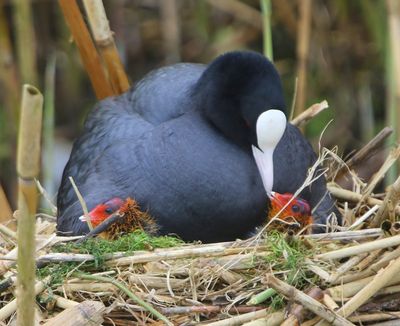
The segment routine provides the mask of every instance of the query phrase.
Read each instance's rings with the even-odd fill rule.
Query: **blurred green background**
[[[391,55],[389,13],[399,17],[399,11],[392,13],[387,1],[379,0],[271,0],[271,25],[274,61],[282,77],[288,108],[292,105],[294,90],[302,57],[299,53],[299,42],[305,42],[305,82],[301,87],[304,94],[304,108],[326,99],[331,107],[308,124],[305,134],[316,147],[323,127],[333,118],[321,142],[328,147],[338,146],[340,154],[345,155],[362,146],[386,125],[396,126],[396,102],[393,79],[395,62]],[[52,114],[47,115],[47,128],[44,137],[49,155],[42,160],[45,165],[42,174],[46,176],[45,187],[55,199],[56,186],[72,142],[79,134],[85,117],[96,101],[94,93],[58,4],[56,0],[0,0],[0,181],[14,208],[16,179],[15,166],[16,136],[21,85],[25,82],[32,83],[45,93],[50,112],[54,97],[54,125]],[[260,0],[114,0],[103,1],[119,52],[132,85],[151,70],[164,65],[182,61],[207,63],[219,54],[230,50],[245,49],[263,52],[263,25]],[[30,3],[32,21],[19,9],[24,8],[24,3]],[[28,55],[32,61],[33,71],[27,71],[25,59]],[[376,162],[380,162],[384,156],[376,156]],[[395,144],[393,136],[387,146]],[[310,25],[309,33],[303,28]]]

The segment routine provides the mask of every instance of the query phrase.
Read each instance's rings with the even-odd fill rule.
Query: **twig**
[[[74,276],[84,279],[110,283],[116,286],[117,287],[127,295],[135,302],[146,309],[148,311],[154,316],[159,319],[163,321],[166,325],[173,326],[173,323],[170,322],[167,317],[166,317],[153,308],[153,307],[138,297],[126,287],[119,282],[118,282],[113,279],[106,277],[91,275],[80,273],[75,273]]]
[[[101,55],[104,60],[107,70],[109,79],[115,95],[121,94],[129,89],[130,85],[127,77],[116,46],[114,40],[112,31],[110,29],[108,20],[105,11],[104,6],[101,0],[83,0],[84,5],[94,39]]]
[[[113,90],[104,71],[102,63],[95,47],[85,24],[76,1],[77,0],[59,0],[59,3],[66,21],[70,29],[77,46],[81,55],[82,60],[90,79],[97,98],[102,99],[114,95]]]
[[[37,89],[29,85],[24,85],[22,94],[21,115],[18,142],[18,151],[17,166],[19,189],[18,202],[19,212],[17,236],[18,236],[18,304],[17,325],[33,325],[34,305],[35,295],[34,290],[35,268],[35,225],[36,221],[35,217],[37,206],[37,190],[35,180],[39,173],[40,165],[40,149],[43,97]]]
[[[301,291],[300,291],[295,288],[271,275],[267,275],[267,284],[273,288],[278,292],[282,294],[289,299],[294,301],[302,305],[316,314],[329,322],[334,325],[341,326],[349,325],[353,325],[353,324],[338,314],[330,310],[316,300]]]
[[[328,102],[325,100],[323,101],[315,104],[311,106],[306,110],[305,110],[293,119],[291,120],[291,124],[300,127],[305,124],[310,120],[323,111],[329,108]]]

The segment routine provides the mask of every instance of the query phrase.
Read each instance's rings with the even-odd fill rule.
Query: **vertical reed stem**
[[[42,113],[43,97],[39,91],[31,85],[24,84],[22,94],[21,114],[18,141],[17,164],[17,169],[19,186],[18,203],[19,211],[17,237],[18,235],[18,250],[17,269],[18,273],[17,294],[17,300],[18,304],[17,313],[17,326],[27,326],[34,325],[35,301],[35,216],[37,205],[37,191],[36,184],[34,179],[38,176],[40,167],[40,139],[42,119]]]
[[[272,41],[271,22],[271,1],[269,0],[261,0],[262,17],[263,21],[263,37],[264,55],[272,61],[273,61],[273,45]]]
[[[104,61],[107,69],[109,79],[115,95],[125,92],[130,86],[129,82],[127,77],[116,46],[114,40],[105,11],[104,6],[101,0],[82,0],[88,17],[90,27],[96,44],[100,54]]]
[[[177,0],[164,0],[159,3],[161,11],[161,18],[163,37],[164,47],[166,59],[165,62],[168,64],[172,64],[180,61],[180,35]]]
[[[16,41],[21,80],[25,83],[29,83],[37,85],[38,79],[36,68],[36,50],[34,34],[34,28],[30,0],[14,0],[14,23],[16,27]]]
[[[310,39],[311,17],[311,10],[312,0],[302,0],[298,2],[300,9],[300,17],[298,29],[297,42],[297,49],[298,65],[297,70],[298,82],[297,97],[294,116],[298,115],[305,109],[306,95],[307,71],[307,63],[309,47]]]
[[[85,24],[78,6],[75,0],[59,0],[59,3],[66,21],[69,27],[81,55],[82,60],[86,70],[87,71],[97,98],[102,99],[110,96],[115,95],[112,87],[105,72],[100,58],[94,45],[89,32]]]

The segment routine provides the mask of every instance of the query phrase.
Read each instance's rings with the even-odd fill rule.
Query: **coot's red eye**
[[[108,215],[109,214],[113,213],[113,209],[109,207],[105,209],[105,211]]]

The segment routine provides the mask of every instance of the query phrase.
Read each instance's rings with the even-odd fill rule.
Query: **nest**
[[[323,150],[319,159],[325,163],[329,189],[336,197],[345,221],[344,226],[330,225],[332,231],[324,234],[282,233],[262,230],[256,237],[243,241],[208,244],[185,244],[176,239],[167,237],[155,238],[138,231],[128,236],[127,240],[120,239],[113,241],[94,239],[79,245],[70,244],[77,238],[55,236],[55,218],[41,214],[37,220],[37,318],[49,325],[230,325],[346,325],[400,325],[400,223],[395,219],[399,211],[400,178],[385,193],[376,195],[373,191],[400,154],[400,147],[391,151],[377,173],[366,184],[350,169],[378,147],[387,135],[379,134],[373,142],[368,144],[345,163],[332,151]],[[16,275],[16,235],[11,229],[0,225],[0,239],[2,243],[0,266],[3,281],[0,285],[2,305],[0,309],[0,321],[5,325],[14,324],[16,304],[14,294]],[[333,182],[340,176],[350,178],[353,191],[343,189]],[[315,179],[312,169],[305,186]],[[278,215],[271,223],[278,221]]]

